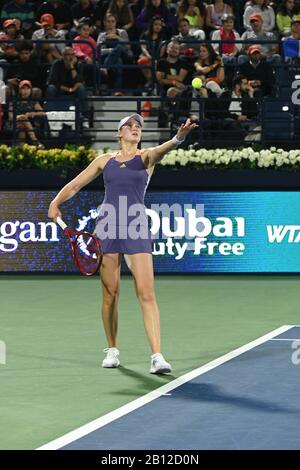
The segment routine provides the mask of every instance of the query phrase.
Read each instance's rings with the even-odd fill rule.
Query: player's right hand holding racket
[[[74,261],[77,267],[82,274],[89,276],[95,274],[99,268],[103,257],[100,243],[97,237],[86,231],[76,231],[69,229],[65,223],[60,216],[56,216],[56,222],[64,231],[68,238],[71,245]]]

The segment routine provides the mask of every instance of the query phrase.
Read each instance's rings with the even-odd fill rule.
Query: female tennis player
[[[52,220],[56,221],[57,217],[62,217],[60,206],[103,172],[105,187],[105,197],[100,209],[96,224],[95,232],[101,241],[103,260],[100,269],[103,295],[102,302],[102,320],[109,347],[103,351],[107,354],[102,363],[102,367],[109,368],[118,367],[120,363],[117,345],[118,315],[118,305],[121,258],[122,254],[126,255],[126,259],[134,278],[136,293],[142,309],[145,328],[152,352],[150,373],[159,374],[171,372],[171,365],[166,361],[161,353],[160,336],[160,316],[154,289],[154,279],[152,257],[152,242],[148,228],[144,202],[144,195],[155,165],[163,158],[165,154],[182,143],[189,132],[197,126],[188,119],[178,130],[176,135],[170,140],[158,146],[142,150],[137,149],[141,138],[143,119],[138,113],[124,118],[119,122],[118,131],[120,149],[117,153],[104,154],[98,157],[81,173],[63,188],[50,204],[48,215]],[[138,223],[136,215],[137,207],[139,212]]]

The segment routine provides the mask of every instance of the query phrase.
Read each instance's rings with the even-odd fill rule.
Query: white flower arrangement
[[[220,167],[237,168],[267,168],[296,167],[300,167],[300,149],[287,151],[273,147],[267,149],[256,151],[252,147],[248,147],[241,150],[219,149],[213,149],[209,150],[203,149],[196,150],[192,149],[187,150],[179,149],[170,151],[161,161],[160,165],[168,167],[171,166],[179,166],[184,167],[189,166],[203,168],[216,168]]]
[[[259,150],[255,150],[251,147],[247,147],[243,149],[198,149],[200,150],[190,149],[186,150],[182,149],[175,149],[166,154],[159,164],[165,167],[190,167],[202,169],[225,168],[269,168],[278,169],[283,167],[287,167],[296,169],[300,167],[300,149],[286,151],[282,149],[274,147],[267,149]],[[96,152],[97,156],[112,151],[109,147]]]

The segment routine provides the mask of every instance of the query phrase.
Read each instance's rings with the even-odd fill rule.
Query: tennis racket
[[[74,261],[78,269],[83,275],[90,276],[96,273],[100,266],[103,257],[100,243],[97,237],[86,231],[76,231],[69,229],[64,221],[59,217],[57,217],[56,222],[62,229],[67,236],[71,245]]]

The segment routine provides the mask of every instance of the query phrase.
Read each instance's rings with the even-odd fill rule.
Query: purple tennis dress
[[[152,242],[144,202],[144,198],[150,177],[146,170],[144,163],[140,155],[135,155],[132,159],[122,162],[118,161],[115,156],[110,158],[104,167],[103,174],[105,189],[105,196],[101,205],[98,209],[98,215],[95,228],[95,233],[101,242],[103,253],[120,253],[124,254],[145,253],[152,253]]]

